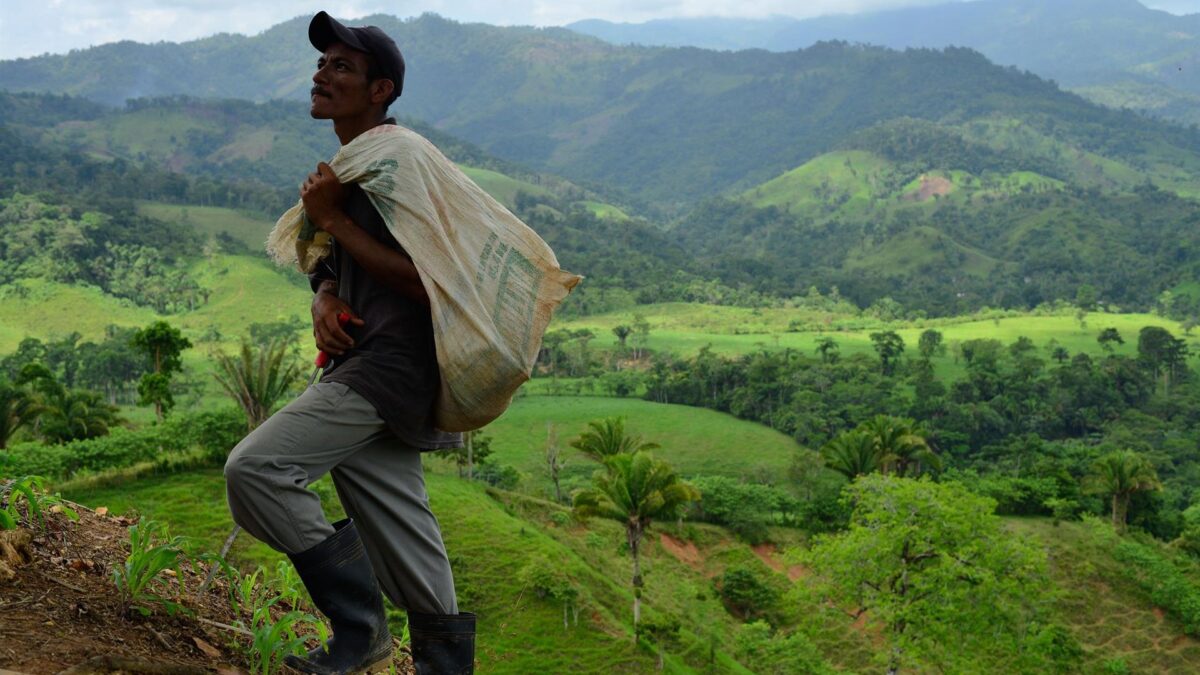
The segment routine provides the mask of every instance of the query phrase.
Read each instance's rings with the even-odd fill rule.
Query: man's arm
[[[384,245],[353,222],[341,208],[343,194],[341,184],[328,164],[320,163],[317,172],[311,174],[301,188],[301,195],[307,216],[315,225],[335,238],[342,249],[349,253],[374,281],[408,298],[429,307],[429,300],[416,267],[406,255]]]

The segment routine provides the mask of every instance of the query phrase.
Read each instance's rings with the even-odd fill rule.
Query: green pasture
[[[961,369],[954,348],[964,340],[995,339],[1009,345],[1021,336],[1030,338],[1048,360],[1054,347],[1062,346],[1070,353],[1104,354],[1095,337],[1105,328],[1117,328],[1126,344],[1117,346],[1115,353],[1135,355],[1138,332],[1145,326],[1162,326],[1178,336],[1185,335],[1180,322],[1149,313],[1089,313],[1082,324],[1075,315],[1022,315],[993,319],[962,317],[905,322],[886,322],[863,317],[842,316],[806,309],[754,309],[681,303],[640,306],[636,311],[651,325],[645,347],[689,357],[707,346],[713,353],[730,356],[764,350],[792,349],[813,355],[819,340],[828,337],[837,341],[841,355],[860,353],[874,355],[870,333],[893,329],[905,340],[907,356],[914,356],[920,334],[927,329],[942,331],[947,354],[933,360],[942,376],[956,375]],[[624,310],[553,323],[551,328],[590,329],[597,335],[589,347],[610,348],[619,344],[611,329],[620,324],[633,325],[635,311]],[[788,330],[793,321],[796,329]]]
[[[264,250],[267,237],[275,222],[255,212],[219,207],[172,204],[160,202],[140,201],[137,205],[138,212],[145,216],[183,227],[190,227],[204,236],[214,236],[221,233],[227,234],[245,245],[252,251],[259,252]]]
[[[628,215],[620,208],[609,204],[590,200],[586,200],[581,203],[586,209],[599,218],[621,221],[625,221],[630,219]]]
[[[488,461],[512,466],[522,474],[522,490],[536,494],[553,495],[553,485],[546,470],[545,453],[550,425],[554,428],[562,458],[568,463],[562,477],[569,483],[587,482],[599,465],[568,445],[586,430],[589,421],[607,417],[625,417],[627,431],[662,446],[653,453],[667,461],[682,475],[710,474],[749,478],[756,475],[780,476],[785,473],[799,447],[791,438],[770,428],[707,409],[655,403],[638,399],[585,396],[524,396],[517,398],[504,414],[482,431],[492,437],[491,446],[493,454]]]
[[[532,196],[550,197],[552,193],[546,188],[526,181],[522,181],[492,170],[471,167],[460,165],[459,167],[470,179],[487,192],[495,199],[511,209],[515,207],[516,196],[518,192],[524,192]]]

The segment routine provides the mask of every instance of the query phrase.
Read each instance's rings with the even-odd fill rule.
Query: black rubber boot
[[[328,650],[321,646],[310,651],[306,657],[292,656],[285,657],[285,664],[302,672],[323,675],[339,675],[386,670],[390,664],[393,645],[387,625],[380,587],[352,520],[346,519],[333,524],[336,532],[324,541],[301,553],[289,556],[317,608],[329,619],[332,635],[327,644]]]
[[[462,613],[454,615],[423,614],[409,611],[408,618],[412,655],[417,675],[469,675],[474,673],[474,656],[476,615],[472,613]]]

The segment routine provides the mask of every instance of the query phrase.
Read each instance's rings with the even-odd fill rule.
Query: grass
[[[653,654],[635,645],[630,624],[632,596],[628,588],[629,559],[617,549],[624,536],[616,523],[596,520],[586,528],[554,516],[565,508],[502,493],[491,496],[481,485],[431,473],[426,479],[432,507],[438,517],[454,567],[461,606],[479,615],[478,658],[488,673],[565,672],[594,673],[650,673],[655,671]],[[173,533],[193,537],[199,549],[216,551],[231,527],[224,497],[224,483],[220,470],[213,469],[147,479],[107,490],[65,491],[64,497],[92,506],[107,506],[114,514],[134,510],[147,517],[171,523]],[[658,545],[652,533],[645,552],[646,611],[669,611],[685,622],[684,651],[692,655],[686,662],[677,655],[667,660],[667,673],[697,673],[708,652],[701,639],[718,641],[717,658],[723,672],[746,673],[723,651],[736,621],[724,614],[714,600],[698,600],[699,590],[707,587],[707,579]],[[552,561],[579,588],[582,608],[577,624],[564,629],[560,604],[540,598],[522,583],[522,570],[537,558]],[[273,565],[282,556],[242,533],[233,550],[237,563]],[[339,517],[341,513],[334,500],[323,498],[328,517]],[[318,493],[331,494],[325,479],[316,483]],[[725,539],[723,546],[740,546]]]
[[[158,202],[140,201],[137,205],[138,212],[145,216],[184,227],[191,227],[204,236],[214,236],[220,233],[225,233],[247,246],[252,251],[258,252],[264,250],[267,237],[275,222],[254,212],[220,207],[170,204]]]
[[[894,330],[904,339],[909,356],[913,354],[921,332],[929,328],[942,331],[948,353],[933,360],[941,377],[957,377],[962,368],[954,354],[955,345],[971,339],[996,339],[1008,345],[1021,336],[1029,337],[1048,360],[1053,347],[1062,346],[1070,353],[1104,353],[1095,339],[1103,328],[1114,327],[1126,341],[1115,349],[1118,354],[1135,355],[1138,331],[1145,326],[1162,326],[1176,335],[1183,335],[1181,323],[1152,314],[1138,313],[1111,314],[1090,313],[1083,327],[1074,315],[1020,315],[996,319],[972,319],[968,317],[923,320],[916,322],[892,322],[799,309],[772,308],[754,309],[683,303],[639,306],[636,311],[647,319],[651,327],[646,347],[690,357],[707,345],[714,353],[731,356],[762,350],[792,349],[813,355],[819,339],[832,336],[843,355],[857,353],[874,355],[870,334],[882,330]],[[618,324],[632,324],[633,311],[621,311],[558,322],[551,328],[590,329],[596,334],[592,347],[614,347],[618,341],[611,331]],[[793,321],[799,325],[795,333],[788,330]]]
[[[596,216],[603,219],[610,219],[620,221],[625,221],[630,219],[628,215],[618,207],[609,204],[588,200],[586,200],[580,203],[589,211]]]
[[[493,462],[512,466],[523,474],[521,490],[549,497],[553,492],[553,485],[546,472],[544,455],[549,423],[554,424],[560,449],[567,465],[562,478],[567,485],[587,482],[598,465],[568,445],[588,428],[586,423],[600,418],[618,416],[626,417],[626,430],[662,447],[653,454],[668,461],[681,475],[711,474],[738,477],[762,474],[776,476],[785,473],[798,446],[792,439],[765,426],[737,419],[729,415],[705,409],[654,403],[637,399],[555,396],[524,396],[516,399],[508,411],[484,430],[492,439]]]
[[[1089,523],[1064,522],[1055,527],[1048,519],[1034,518],[1007,518],[1007,527],[1017,536],[1034,539],[1045,548],[1051,562],[1050,573],[1057,585],[1065,590],[1058,603],[1061,615],[1086,652],[1083,672],[1103,672],[1103,662],[1116,658],[1124,659],[1130,673],[1195,673],[1200,667],[1200,640],[1185,634],[1179,622],[1152,604],[1144,592],[1122,572],[1122,564],[1111,556],[1111,534],[1100,531],[1110,526],[1100,520]]]
[[[496,199],[510,209],[514,209],[517,192],[524,192],[532,196],[549,197],[553,194],[546,188],[524,181],[518,180],[501,173],[486,169],[470,167],[460,165],[460,169],[474,182]]]
[[[622,548],[623,530],[615,521],[575,522],[566,507],[518,493],[489,490],[479,484],[438,473],[427,473],[427,487],[452,560],[462,608],[478,612],[480,668],[493,673],[562,672],[653,672],[653,654],[633,644],[630,621],[630,559]],[[1123,659],[1131,672],[1191,673],[1200,668],[1200,640],[1185,634],[1177,620],[1155,607],[1110,554],[1112,543],[1104,522],[1054,524],[1043,518],[1004,518],[1009,531],[1042,547],[1048,555],[1052,580],[1058,589],[1057,616],[1085,649],[1082,672],[1103,672],[1105,662]],[[716,646],[716,672],[745,672],[728,655],[739,622],[722,608],[710,582],[732,566],[749,566],[778,588],[805,581],[803,571],[794,583],[787,577],[786,558],[771,547],[751,549],[718,527],[694,523],[655,523],[643,542],[644,612],[648,615],[664,612],[683,621],[682,641],[667,658],[666,673],[706,672],[709,642]],[[193,537],[196,550],[217,550],[231,527],[220,469],[205,469],[98,490],[63,489],[64,497],[91,506],[108,506],[113,513],[135,512],[170,524],[173,533]],[[833,664],[853,672],[871,672],[875,641],[838,614],[807,606],[787,606],[783,616],[821,615],[810,637]],[[539,597],[523,583],[523,571],[536,560],[549,561],[580,591],[579,623],[563,628],[561,604]],[[239,565],[274,565],[282,556],[242,533],[232,551]],[[330,519],[342,516],[326,478],[314,484]],[[781,547],[804,546],[804,538],[797,531],[775,528],[771,538]]]

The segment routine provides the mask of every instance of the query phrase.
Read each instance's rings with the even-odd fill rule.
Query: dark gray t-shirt
[[[355,347],[332,360],[320,381],[344,383],[370,402],[388,426],[405,444],[424,450],[462,447],[462,434],[443,432],[433,427],[433,407],[440,385],[430,309],[376,283],[356,261],[334,241],[331,254],[320,263],[310,278],[314,291],[323,279],[335,279],[338,284],[338,295],[364,322],[363,326],[348,325],[347,331],[355,341]],[[364,191],[357,184],[347,184],[344,210],[351,220],[382,244],[407,256],[404,250],[391,234]]]

